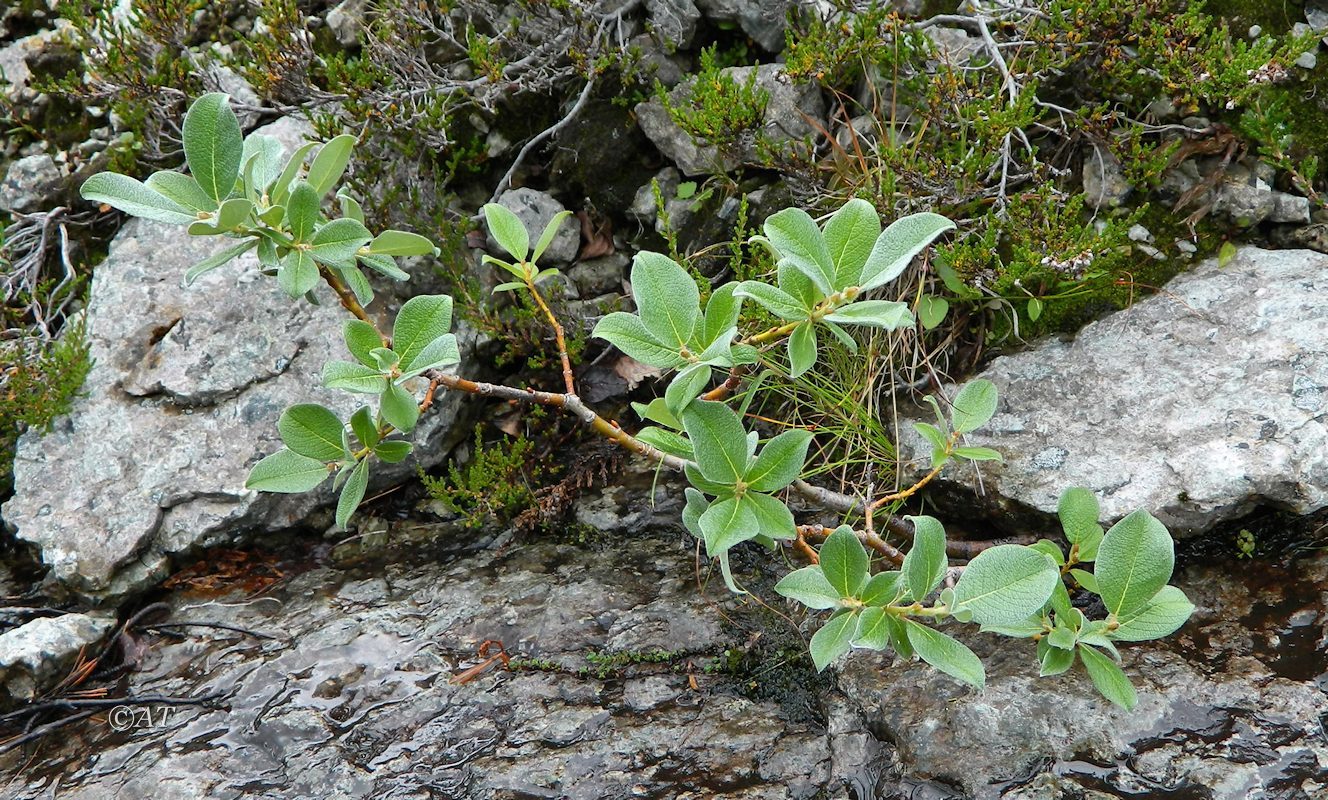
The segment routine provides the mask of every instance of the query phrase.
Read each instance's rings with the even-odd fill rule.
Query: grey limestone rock
[[[1005,508],[1009,503],[1054,514],[1060,493],[1069,486],[1087,486],[1101,499],[1104,520],[1115,520],[1138,508],[1148,509],[1178,534],[1198,533],[1264,505],[1306,515],[1328,505],[1328,297],[1328,256],[1303,250],[1268,251],[1246,246],[1224,267],[1215,258],[1174,279],[1158,294],[1084,328],[1072,342],[1047,341],[1019,354],[996,358],[982,374],[1000,389],[1000,407],[990,425],[968,436],[969,444],[995,447],[1004,454],[1004,464],[986,463],[980,469],[988,503]],[[948,485],[976,491],[977,473],[970,467],[945,472]],[[904,452],[927,453],[920,440],[905,444]]]
[[[111,617],[69,613],[58,616],[37,618],[0,635],[0,689],[11,701],[30,701],[39,693],[65,677],[80,651],[96,646],[114,625]]]
[[[10,163],[4,179],[0,184],[0,211],[27,213],[38,211],[49,204],[55,194],[63,188],[65,175],[49,154],[42,153],[25,157]]]

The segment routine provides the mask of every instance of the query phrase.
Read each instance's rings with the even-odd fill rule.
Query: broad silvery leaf
[[[736,330],[743,298],[734,294],[739,284],[730,282],[714,290],[708,299],[704,311],[699,344],[706,347],[723,338],[729,340],[733,338],[728,332]]]
[[[743,496],[743,504],[750,505],[756,517],[760,535],[776,540],[796,538],[797,534],[793,515],[784,502],[770,495],[757,492],[748,491]]]
[[[900,302],[879,300],[861,300],[842,307],[823,318],[831,322],[893,330],[913,325],[913,317],[906,304]]]
[[[530,257],[531,262],[538,262],[552,242],[563,222],[571,216],[571,212],[565,210],[555,214],[542,232]]]
[[[774,214],[765,221],[763,227],[766,237],[779,253],[782,259],[802,273],[818,287],[822,293],[829,294],[834,291],[835,267],[824,236],[814,220],[805,211],[795,208],[788,208]]]
[[[817,356],[817,339],[814,324],[807,322],[797,326],[789,337],[787,345],[790,361],[790,378],[797,378],[814,366]]]
[[[674,348],[686,347],[692,342],[700,315],[698,287],[690,274],[674,261],[660,254],[644,251],[636,255],[631,272],[632,292],[642,321],[648,331],[660,342]]]
[[[374,448],[373,453],[386,463],[398,463],[403,460],[409,455],[413,448],[412,443],[402,440],[384,441]]]
[[[809,644],[809,649],[815,666],[818,672],[822,671],[838,657],[849,650],[858,625],[857,613],[848,611],[840,611],[830,618],[815,634]]]
[[[283,442],[291,451],[325,462],[338,460],[344,456],[342,437],[344,425],[331,410],[317,404],[298,404],[285,409],[278,421],[278,431]]]
[[[976,379],[964,385],[954,399],[951,411],[951,423],[955,431],[966,433],[975,430],[988,422],[994,414],[997,406],[997,389],[991,381],[984,379]]]
[[[1001,453],[991,448],[981,447],[963,446],[965,447],[957,447],[952,451],[954,456],[974,461],[1003,461]]]
[[[373,419],[372,413],[369,407],[363,406],[353,414],[350,421],[351,427],[360,443],[365,446],[371,448],[377,445],[380,440],[378,428]]]
[[[496,203],[488,203],[481,210],[485,217],[489,232],[497,243],[517,262],[525,261],[529,252],[529,235],[524,225],[516,215],[504,206]]]
[[[234,191],[241,165],[243,152],[243,139],[238,120],[229,105],[227,94],[209,93],[197,99],[187,111],[182,128],[182,138],[189,170],[204,192],[219,204]]]
[[[1119,641],[1143,641],[1164,638],[1177,630],[1189,619],[1195,608],[1181,589],[1169,585],[1163,587],[1153,598],[1133,611],[1118,618],[1119,626],[1106,634],[1112,639]]]
[[[419,416],[419,409],[413,396],[401,386],[394,384],[389,384],[381,399],[380,413],[387,422],[400,431],[409,433],[414,428]]]
[[[838,291],[857,284],[867,259],[881,231],[880,217],[875,208],[865,200],[853,198],[831,216],[824,227],[824,235],[835,269],[834,290]]]
[[[1100,506],[1092,492],[1084,487],[1072,487],[1065,490],[1059,499],[1057,513],[1067,540],[1072,544],[1076,544],[1087,537],[1091,537],[1095,534],[1100,537],[1103,531],[1099,523],[1100,513]]]
[[[394,281],[404,281],[409,280],[410,275],[397,266],[392,256],[359,252],[357,256],[359,262]]]
[[[1039,655],[1040,669],[1039,676],[1048,677],[1064,673],[1073,665],[1075,654],[1073,649],[1068,650],[1052,646],[1041,648]]]
[[[637,432],[636,437],[639,441],[656,448],[666,453],[691,461],[695,459],[694,450],[688,440],[672,431],[663,428],[648,426]]]
[[[376,369],[359,364],[345,362],[333,361],[325,364],[321,374],[324,387],[357,393],[374,394],[382,393],[387,388],[387,378]]]
[[[1118,617],[1127,615],[1147,603],[1168,583],[1174,567],[1174,543],[1167,529],[1146,511],[1141,509],[1128,515],[1107,532],[1098,551],[1095,572],[1103,601],[1108,611]]]
[[[881,607],[869,607],[860,612],[858,625],[852,642],[853,646],[879,650],[883,650],[890,646],[891,638],[891,626],[889,620],[890,615]]]
[[[334,187],[346,170],[356,140],[353,135],[343,134],[335,137],[322,146],[310,165],[307,180],[320,199]]]
[[[819,552],[820,566],[830,584],[845,598],[854,597],[867,578],[869,558],[864,547],[850,527],[844,525],[833,531],[823,544]]]
[[[336,526],[340,529],[345,529],[351,517],[363,498],[367,488],[368,480],[368,459],[363,459],[351,471],[348,478],[342,488],[338,502],[335,516]]]
[[[291,157],[277,179],[269,190],[270,203],[274,205],[281,205],[285,203],[292,183],[296,178],[308,154],[318,145],[314,142],[310,142],[300,146]]]
[[[135,179],[115,173],[103,172],[92,176],[85,181],[80,191],[81,196],[87,200],[108,205],[131,215],[168,223],[189,224],[197,221],[197,214],[186,207],[147,187]]]
[[[917,301],[917,315],[918,319],[926,330],[934,329],[944,320],[949,308],[949,303],[944,297],[923,294]]]
[[[800,429],[792,429],[779,434],[768,442],[743,477],[743,481],[757,492],[774,492],[784,488],[798,478],[805,463],[806,453],[812,438],[811,432]]]
[[[242,163],[246,165],[251,183],[250,187],[260,196],[265,193],[275,180],[280,176],[282,165],[281,159],[284,154],[284,147],[278,138],[264,134],[252,133],[243,141]]]
[[[1096,688],[1111,702],[1127,710],[1132,710],[1137,703],[1137,694],[1127,676],[1111,659],[1089,646],[1079,646],[1076,651],[1084,664]]]
[[[311,242],[313,247],[309,252],[320,261],[325,263],[346,261],[355,257],[359,249],[367,244],[373,238],[363,224],[351,219],[341,218],[322,225],[313,236]]]
[[[745,473],[747,464],[747,438],[741,420],[733,410],[723,403],[697,400],[689,404],[682,416],[682,422],[696,452],[697,464],[702,475],[708,480],[731,486]]]
[[[682,514],[682,520],[687,530],[698,539],[704,539],[698,520],[710,505],[702,493],[694,488],[688,487],[685,491],[686,502]]]
[[[384,230],[369,243],[369,253],[390,256],[418,256],[436,253],[436,249],[431,241],[425,237],[413,233],[396,230]]]
[[[192,284],[199,276],[211,270],[219,267],[227,263],[251,249],[259,242],[255,239],[248,239],[239,243],[220,250],[202,261],[195,264],[187,271],[184,280],[186,285]]]
[[[674,415],[680,415],[686,407],[702,393],[708,385],[711,378],[712,368],[707,364],[692,364],[678,373],[667,387],[664,399],[667,407]]]
[[[320,214],[320,204],[319,197],[315,190],[306,181],[297,181],[292,188],[286,204],[286,219],[287,229],[295,242],[308,242],[314,234]]]
[[[625,312],[612,312],[599,320],[592,332],[592,337],[604,339],[630,357],[644,364],[665,368],[677,368],[687,363],[686,359],[681,357],[677,348],[671,348],[663,344],[648,331],[638,316]]]
[[[796,320],[807,319],[811,313],[809,308],[804,307],[801,301],[779,288],[757,281],[744,281],[737,287],[736,294],[741,297],[749,297],[769,311],[784,320]]]
[[[403,378],[414,376],[431,369],[439,369],[460,363],[460,354],[455,335],[448,333],[436,339],[428,345],[409,363],[402,365]]]
[[[376,329],[370,323],[357,319],[352,319],[343,324],[343,336],[349,352],[362,364],[369,367],[374,367],[376,363],[371,354],[374,349],[382,347],[383,342]]]
[[[860,593],[859,598],[865,604],[873,606],[885,606],[895,601],[901,593],[901,573],[897,571],[876,573],[871,577]]]
[[[1038,612],[1048,601],[1060,582],[1059,573],[1053,561],[1045,554],[1024,546],[1009,544],[990,548],[979,553],[965,569],[955,587],[955,607],[971,610],[975,621],[983,625],[1010,625],[1023,622]]]
[[[218,203],[204,192],[193,177],[172,171],[159,171],[150,176],[145,182],[146,187],[159,193],[174,202],[194,212],[210,213],[218,209]]]
[[[839,606],[840,595],[830,584],[818,566],[808,566],[792,572],[779,581],[774,588],[777,593],[801,603],[811,609],[820,610],[830,609]]]
[[[315,488],[329,476],[328,466],[322,461],[295,453],[287,449],[282,449],[262,459],[251,470],[245,484],[246,489],[278,493],[301,493]]]
[[[908,640],[919,656],[938,670],[980,689],[985,685],[985,670],[981,662],[971,650],[961,643],[945,634],[932,628],[920,624],[910,619],[905,619]]]
[[[291,250],[281,262],[277,276],[279,286],[292,298],[298,298],[310,291],[319,283],[319,269],[306,250]]]
[[[944,529],[939,521],[929,516],[906,517],[914,523],[913,545],[903,561],[902,572],[910,593],[915,600],[921,601],[933,591],[944,576],[948,562]]]
[[[408,300],[401,308],[395,320],[392,333],[392,344],[403,364],[411,364],[430,343],[449,332],[452,319],[453,299],[447,295],[419,295]]]
[[[747,504],[732,496],[712,503],[698,520],[709,557],[717,557],[735,545],[753,538],[760,533],[754,510]]]
[[[864,265],[859,283],[863,291],[878,287],[894,279],[907,267],[911,260],[939,235],[955,227],[951,221],[939,215],[927,212],[902,217],[890,225],[877,239]]]

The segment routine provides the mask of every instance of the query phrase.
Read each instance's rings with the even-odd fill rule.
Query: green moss
[[[1216,18],[1225,21],[1232,31],[1242,36],[1254,25],[1260,26],[1265,33],[1277,35],[1289,32],[1297,22],[1304,22],[1305,0],[1207,0],[1201,4],[1204,11]]]

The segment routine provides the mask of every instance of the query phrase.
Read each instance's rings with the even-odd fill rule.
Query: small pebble
[[[1248,38],[1252,40],[1256,39],[1262,34],[1262,27],[1258,24],[1250,26],[1248,33]]]
[[[1147,228],[1139,224],[1135,224],[1129,229],[1128,234],[1129,239],[1136,242],[1146,243],[1152,241],[1153,236]]]
[[[1309,70],[1314,69],[1317,65],[1317,55],[1311,51],[1307,51],[1299,56],[1295,62],[1296,66]]]

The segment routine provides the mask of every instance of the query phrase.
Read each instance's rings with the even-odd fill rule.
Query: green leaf
[[[799,325],[795,328],[789,338],[787,345],[791,363],[790,377],[795,379],[814,366],[817,358],[817,341],[815,327],[808,321]]]
[[[700,471],[693,464],[689,464],[684,467],[685,476],[692,485],[707,494],[726,497],[733,493],[734,485],[709,480],[702,475]]]
[[[973,652],[961,643],[945,634],[932,628],[922,625],[910,619],[905,619],[908,641],[922,659],[937,669],[957,679],[970,684],[980,689],[985,685],[985,670],[981,662]]]
[[[1095,594],[1099,594],[1100,592],[1096,577],[1093,573],[1080,569],[1074,568],[1069,571],[1070,575],[1085,589]]]
[[[755,537],[760,532],[756,516],[750,505],[733,497],[714,502],[700,517],[698,523],[702,532],[708,556],[714,558],[724,553],[733,546]]]
[[[1040,658],[1040,677],[1048,677],[1064,673],[1073,665],[1076,652],[1072,649],[1062,649],[1057,647],[1049,646],[1041,649]]]
[[[881,300],[860,300],[840,308],[823,318],[831,322],[894,330],[911,326],[915,323],[906,303]]]
[[[190,107],[183,122],[182,139],[189,170],[204,192],[211,198],[221,204],[232,192],[239,176],[243,152],[243,139],[238,119],[230,107],[227,95],[220,93],[208,93],[197,99]]]
[[[1100,509],[1098,502],[1090,490],[1080,487],[1072,487],[1065,490],[1059,499],[1057,513],[1066,538],[1072,544],[1079,543],[1087,536],[1095,534],[1100,537],[1103,531],[1099,523]]]
[[[743,477],[743,481],[757,492],[773,492],[784,488],[798,478],[804,466],[808,447],[813,437],[810,431],[799,429],[791,429],[779,434],[767,443]]]
[[[990,632],[1013,638],[1029,638],[1043,634],[1045,630],[1040,617],[1036,617],[1028,620],[1010,625],[982,625],[980,631],[985,632]]]
[[[299,298],[317,286],[319,279],[319,272],[317,266],[306,250],[291,250],[282,261],[277,274],[278,284],[291,298]]]
[[[311,254],[323,263],[348,261],[357,255],[357,251],[371,240],[372,236],[362,223],[346,218],[340,218],[322,225],[313,236]]]
[[[291,184],[298,175],[309,152],[317,146],[317,142],[309,142],[300,146],[293,154],[269,191],[271,205],[281,205],[286,202]]]
[[[1003,461],[1002,454],[998,451],[991,448],[966,446],[954,448],[952,452],[954,456],[974,461]]]
[[[1044,554],[1024,546],[1010,544],[996,546],[981,552],[967,565],[955,587],[955,606],[972,610],[975,620],[981,625],[1005,625],[1022,622],[1037,613],[1046,603],[1060,582],[1059,574],[1053,561]]]
[[[917,308],[917,317],[927,331],[933,329],[943,321],[948,312],[949,302],[943,297],[932,295],[923,295],[918,299]]]
[[[1107,532],[1099,549],[1094,570],[1101,590],[1100,594],[1109,612],[1119,618],[1128,615],[1148,602],[1168,583],[1174,567],[1174,543],[1166,528],[1142,508],[1125,517]]]
[[[954,430],[963,433],[975,430],[988,422],[994,414],[997,406],[997,389],[991,381],[984,379],[975,379],[964,385],[954,399],[951,410],[951,422]]]
[[[373,418],[372,412],[368,406],[363,406],[353,414],[350,421],[351,427],[357,438],[362,445],[372,448],[378,444],[380,440],[378,428]]]
[[[244,488],[276,493],[299,493],[308,491],[318,486],[328,477],[329,473],[327,466],[324,462],[299,454],[287,449],[282,449],[262,459],[251,469]]]
[[[877,239],[864,265],[859,283],[863,291],[873,289],[892,280],[904,271],[913,258],[941,234],[954,228],[954,223],[942,216],[928,212],[924,212],[903,217],[891,224]]]
[[[564,221],[572,215],[571,211],[564,210],[554,215],[542,232],[530,257],[530,261],[537,263],[554,239]]]
[[[1218,265],[1219,269],[1225,269],[1235,257],[1237,253],[1237,249],[1235,244],[1229,240],[1224,242],[1219,249],[1218,256]]]
[[[1076,642],[1075,632],[1062,625],[1057,625],[1048,635],[1046,639],[1047,643],[1053,648],[1071,651],[1074,649]]]
[[[254,209],[254,204],[246,198],[233,198],[223,202],[217,213],[217,228],[225,232],[237,232],[250,215]]]
[[[871,606],[885,606],[897,599],[900,593],[900,581],[902,573],[895,571],[876,573],[868,581],[861,591],[859,598],[864,604]]]
[[[944,577],[948,563],[944,528],[938,520],[929,516],[911,516],[905,518],[912,521],[914,526],[913,545],[904,560],[902,571],[910,593],[915,600],[921,601],[932,592]]]
[[[172,171],[160,171],[151,175],[143,184],[148,188],[157,192],[173,202],[194,212],[210,213],[218,209],[218,203],[204,192],[193,177]]]
[[[344,530],[353,514],[358,507],[366,492],[368,481],[368,459],[363,459],[352,470],[341,491],[336,510],[335,520],[337,528]]]
[[[884,650],[890,646],[892,629],[889,621],[890,615],[881,607],[871,607],[863,610],[859,613],[859,619],[852,643],[855,646],[868,648],[876,650]]]
[[[696,452],[696,461],[701,473],[706,479],[731,486],[747,471],[747,449],[746,434],[739,416],[724,403],[697,400],[689,404],[682,416],[682,422]]]
[[[156,221],[179,224],[189,224],[197,221],[197,214],[186,207],[147,187],[133,178],[115,173],[105,172],[93,175],[84,182],[80,191],[81,196],[87,200],[108,205],[128,214]]]
[[[664,399],[668,408],[673,414],[678,415],[704,391],[709,384],[712,374],[712,366],[699,363],[690,365],[675,375],[666,390]]]
[[[481,210],[485,217],[489,232],[497,243],[514,259],[519,262],[525,261],[529,252],[529,235],[524,225],[516,215],[504,206],[496,203],[488,203]]]
[[[688,460],[694,460],[694,451],[689,441],[683,437],[671,431],[661,428],[650,426],[639,430],[636,435],[637,439],[666,453]]]
[[[842,327],[835,323],[824,319],[822,319],[820,324],[826,329],[830,331],[835,338],[853,355],[858,355],[858,347],[857,343]]]
[[[777,285],[782,291],[795,298],[800,305],[808,309],[814,308],[819,302],[825,298],[825,294],[814,284],[812,280],[786,260],[782,260],[776,264],[777,276]]]
[[[244,139],[242,150],[242,164],[248,165],[248,172],[252,179],[250,187],[258,195],[265,193],[274,181],[279,177],[281,170],[281,159],[284,154],[284,147],[279,139],[268,134],[252,133]]]
[[[343,327],[343,336],[349,352],[359,361],[366,366],[373,367],[377,364],[371,354],[372,350],[383,347],[383,342],[375,328],[370,323],[357,319],[347,320]]]
[[[674,430],[682,430],[682,423],[667,407],[663,399],[656,397],[647,404],[642,404],[634,401],[630,404],[641,419],[654,422]]]
[[[357,393],[372,394],[382,393],[387,388],[387,379],[376,369],[363,365],[337,361],[325,363],[322,373],[322,382],[325,387]]]
[[[342,134],[333,138],[320,148],[309,168],[307,180],[320,199],[328,193],[342,177],[349,163],[353,148],[357,138],[348,134]]]
[[[400,431],[408,433],[414,428],[419,416],[419,409],[412,394],[399,385],[389,384],[381,399],[380,412],[384,420]]]
[[[255,239],[247,239],[230,247],[219,250],[207,258],[191,266],[186,273],[184,280],[186,285],[190,285],[201,275],[211,270],[222,266],[251,249],[259,242]]]
[[[292,188],[286,207],[286,226],[295,242],[308,242],[315,230],[320,215],[320,202],[318,194],[312,186],[304,181],[297,181]]]
[[[1175,632],[1187,621],[1195,609],[1182,590],[1170,585],[1164,587],[1144,605],[1118,618],[1119,625],[1116,629],[1107,632],[1108,637],[1117,641],[1143,641],[1163,638]]]
[[[675,262],[661,254],[644,251],[636,255],[631,272],[632,291],[642,322],[655,339],[675,349],[690,344],[700,315],[698,287],[689,273]]]
[[[432,242],[424,236],[408,232],[396,230],[384,230],[369,243],[370,253],[389,256],[420,256],[435,253],[435,248]]]
[[[933,446],[933,448],[945,449],[948,444],[948,438],[945,433],[936,427],[928,423],[914,423],[913,426],[915,430]]]
[[[1065,556],[1059,545],[1047,539],[1042,539],[1028,546],[1029,548],[1043,553],[1052,558],[1058,567],[1064,565],[1066,561]]]
[[[869,557],[861,542],[848,525],[842,525],[832,532],[822,545],[819,552],[820,566],[831,586],[845,598],[854,597],[866,579],[869,566]]]
[[[1030,297],[1027,303],[1027,314],[1030,322],[1036,322],[1040,317],[1044,308],[1044,302],[1040,299],[1036,297]]]
[[[794,297],[781,289],[768,284],[756,281],[744,281],[735,289],[735,294],[741,297],[751,298],[764,308],[783,320],[800,320],[809,318],[810,310]]]
[[[318,404],[298,404],[285,409],[278,421],[278,431],[283,442],[291,451],[325,462],[333,461],[342,458],[344,454],[342,440],[343,424],[332,411]]]
[[[824,236],[835,270],[834,290],[838,291],[857,284],[866,261],[881,231],[880,216],[871,204],[859,198],[850,200],[830,217],[824,228]]]
[[[850,649],[852,640],[857,631],[858,621],[856,612],[842,611],[832,616],[813,636],[809,644],[809,648],[816,670],[820,672],[838,657]]]
[[[737,327],[743,298],[734,294],[740,285],[735,282],[730,282],[712,291],[705,305],[699,343],[707,348],[713,343],[722,339]]]
[[[451,330],[453,299],[447,295],[418,295],[405,302],[395,318],[392,334],[392,346],[400,356],[402,363],[409,364],[415,361],[428,345]]]
[[[830,584],[818,566],[808,566],[788,574],[775,585],[775,591],[779,594],[794,600],[814,610],[823,610],[837,607],[841,596]]]
[[[458,364],[461,358],[455,335],[449,333],[439,337],[429,344],[409,363],[403,364],[401,368],[403,379],[418,375],[430,369],[437,369]]]
[[[686,502],[682,514],[682,520],[687,530],[698,539],[704,539],[699,523],[699,519],[709,506],[703,494],[695,489],[688,487],[685,491]]]
[[[1132,710],[1137,703],[1137,694],[1127,676],[1111,659],[1089,646],[1079,646],[1077,651],[1098,691],[1111,702],[1127,710]]]
[[[785,503],[769,494],[749,491],[743,495],[743,504],[750,505],[756,517],[760,535],[776,540],[796,538],[797,534],[793,515]]]
[[[372,451],[382,460],[387,463],[398,463],[404,460],[412,450],[412,443],[401,440],[384,441],[375,447]]]
[[[644,364],[665,368],[676,368],[688,362],[680,356],[678,348],[671,348],[660,343],[646,328],[638,316],[625,312],[612,312],[599,320],[592,332],[592,337],[604,339],[630,357]]]
[[[807,212],[797,208],[787,208],[768,217],[763,226],[766,237],[781,255],[781,261],[785,261],[809,278],[826,295],[834,292],[835,267],[824,236],[814,220]]]
[[[342,186],[338,191],[336,197],[340,205],[342,212],[342,216],[354,219],[364,224],[366,220],[362,207],[358,201],[350,195],[346,187]]]

